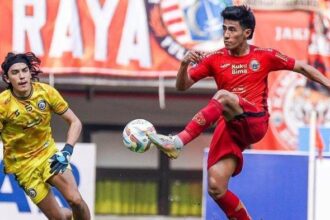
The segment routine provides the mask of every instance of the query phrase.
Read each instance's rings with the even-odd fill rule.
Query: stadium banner
[[[38,220],[43,220],[45,217],[38,208],[23,191],[17,183],[13,175],[5,175],[3,171],[2,154],[2,144],[1,142],[0,151],[1,149],[0,160],[0,205],[1,219]],[[94,219],[95,184],[96,148],[95,144],[79,143],[75,145],[75,151],[72,157],[71,165],[73,173],[78,184],[79,190],[88,206],[92,215],[92,219]],[[53,189],[53,191],[59,204],[64,207],[69,207],[67,203],[57,190]],[[64,145],[64,143],[56,143],[60,150]]]
[[[42,0],[9,0],[0,2],[0,14],[7,19],[0,19],[1,38],[0,59],[2,60],[8,51],[32,51],[42,59],[43,67],[46,72],[58,74],[95,74],[138,77],[157,77],[161,75],[174,77],[180,61],[188,49],[214,50],[222,46],[222,21],[220,13],[226,6],[241,3],[245,1],[220,0],[216,1],[150,0],[54,0],[50,1]],[[307,45],[310,32],[306,31],[309,21],[304,18],[315,11],[274,11],[275,14],[270,15],[256,10],[257,24],[256,35],[260,36],[253,43],[264,47],[263,42],[269,40],[266,47],[284,48],[284,53],[288,48],[291,56],[307,57],[307,50],[301,49]],[[289,47],[284,47],[283,41],[290,42]],[[276,23],[278,18],[285,22],[279,25]],[[272,30],[277,31],[276,40]],[[310,5],[311,10],[315,8],[315,4]],[[328,57],[329,49],[324,48]],[[324,32],[318,32],[322,35],[328,35]],[[273,13],[267,9],[266,13]],[[305,14],[301,18],[298,14]],[[297,28],[291,26],[297,24]]]
[[[288,71],[282,71],[271,73],[268,78],[269,86],[269,98],[268,96],[269,109],[271,114],[269,128],[264,138],[252,147],[255,149],[286,150],[297,150],[299,141],[298,134],[298,127],[309,126],[310,114],[313,110],[317,112],[319,126],[329,126],[330,122],[330,104],[329,91],[324,87],[307,79],[300,74],[293,73]],[[257,27],[254,38],[255,44],[262,47],[271,47],[278,50],[284,54],[309,63],[329,78],[330,76],[330,31],[329,26],[330,18],[318,12],[312,11],[302,11],[298,10],[290,11],[282,11],[256,10]]]
[[[244,154],[244,165],[242,173],[232,179],[229,185],[229,189],[239,196],[244,203],[253,219],[265,219],[269,220],[288,219],[307,219],[308,189],[308,153],[294,153],[275,151],[265,151],[247,150]],[[316,160],[315,193],[315,220],[327,220],[329,216],[328,213],[330,201],[330,190],[329,186],[330,182],[329,170],[330,166],[330,159],[329,154],[322,159]],[[203,175],[203,220],[219,220],[226,219],[224,214],[207,192],[207,168],[204,162]],[[204,161],[207,160],[208,151],[204,151]]]

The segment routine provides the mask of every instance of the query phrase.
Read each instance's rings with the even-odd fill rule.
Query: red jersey
[[[267,110],[268,87],[267,80],[269,72],[279,70],[292,70],[294,67],[295,61],[294,59],[284,55],[274,49],[266,48],[261,48],[250,45],[250,50],[249,54],[239,57],[230,55],[227,49],[223,48],[205,57],[197,64],[189,69],[190,76],[195,82],[206,77],[213,77],[219,90],[223,89],[236,94],[254,104],[258,109],[263,110],[263,109]]]

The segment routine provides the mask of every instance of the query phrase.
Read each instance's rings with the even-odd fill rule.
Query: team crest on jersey
[[[37,105],[38,105],[38,108],[43,111],[43,109],[44,111],[46,107],[46,103],[45,100],[40,100]]]
[[[298,132],[300,127],[309,127],[310,113],[314,110],[317,112],[319,125],[322,126],[330,123],[330,118],[326,116],[330,110],[330,99],[328,95],[314,89],[306,87],[306,78],[299,74],[291,73],[281,75],[272,86],[269,95],[271,117],[270,120],[270,127],[274,135],[283,148],[290,150],[296,150],[298,147]]]
[[[31,198],[35,198],[37,195],[37,193],[35,189],[33,188],[28,189],[26,191],[27,195]]]
[[[252,59],[249,65],[249,68],[253,71],[258,71],[260,68],[260,64],[258,60],[253,59],[253,61]]]
[[[232,0],[207,0],[203,1],[181,0],[152,0],[148,0],[147,6],[148,14],[148,20],[149,26],[153,35],[157,41],[160,47],[167,51],[168,54],[178,60],[182,60],[185,54],[189,49],[206,50],[214,50],[220,47],[222,36],[222,18],[219,13],[227,6],[232,5]]]

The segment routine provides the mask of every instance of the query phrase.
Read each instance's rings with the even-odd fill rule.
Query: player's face
[[[7,82],[12,84],[14,94],[20,97],[27,97],[30,93],[32,88],[31,83],[31,74],[30,70],[26,64],[24,63],[15,63],[10,67],[8,71]]]
[[[225,19],[223,25],[224,44],[226,48],[230,50],[234,50],[241,46],[242,44],[246,43],[247,39],[251,32],[251,30],[249,29],[243,29],[240,24],[239,21],[236,21]]]

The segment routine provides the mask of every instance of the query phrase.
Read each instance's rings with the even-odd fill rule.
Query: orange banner
[[[308,80],[300,74],[285,72],[274,72],[269,75],[269,103],[271,115],[269,129],[265,137],[262,141],[255,145],[254,148],[261,149],[270,149],[293,150],[297,149],[298,143],[299,128],[309,125],[310,111],[315,110],[318,115],[318,123],[321,127],[330,124],[330,117],[327,115],[330,110],[330,104],[329,91],[319,84]],[[254,39],[256,45],[263,47],[271,47],[279,50],[283,53],[296,59],[305,61],[321,71],[325,76],[330,77],[330,41],[329,18],[317,12],[311,11],[256,11],[257,26]]]
[[[0,55],[1,61],[8,51],[32,51],[42,59],[43,66],[46,71],[54,73],[95,74],[106,74],[124,76],[174,76],[174,69],[178,67],[178,61],[170,56],[158,45],[149,32],[148,15],[144,1],[112,0],[103,1],[95,0],[54,0],[50,1],[40,0],[11,0],[1,1],[0,13],[4,19],[0,19],[0,29],[1,33],[0,42],[1,46]]]
[[[4,19],[0,19],[1,38],[0,59],[2,60],[8,51],[15,51],[19,52],[32,51],[42,59],[43,66],[45,71],[59,74],[102,74],[137,77],[146,76],[158,77],[159,75],[168,76],[174,76],[180,60],[188,49],[214,50],[222,46],[221,33],[221,19],[218,13],[231,1],[223,1],[223,4],[216,4],[211,1],[203,1],[203,3],[183,3],[182,1],[106,0],[9,0],[0,2],[0,13]],[[310,12],[304,11],[256,11],[257,27],[254,41],[256,45],[275,48],[299,59],[306,59],[309,34]]]

